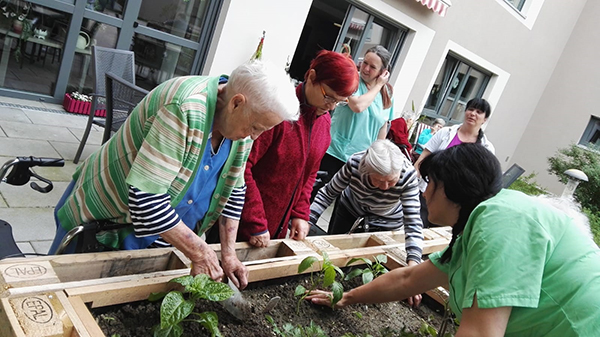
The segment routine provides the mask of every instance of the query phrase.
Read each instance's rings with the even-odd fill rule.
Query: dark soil
[[[212,311],[216,312],[219,318],[219,328],[223,336],[275,336],[272,325],[266,320],[263,310],[270,299],[275,296],[281,297],[276,307],[268,313],[280,329],[288,322],[296,326],[308,327],[311,321],[323,329],[327,336],[338,337],[350,332],[357,336],[365,336],[369,334],[375,336],[406,336],[401,331],[417,333],[424,321],[434,328],[439,328],[442,317],[441,306],[431,300],[415,309],[410,308],[405,302],[396,302],[381,304],[359,305],[333,310],[327,307],[317,306],[305,301],[300,304],[300,309],[297,314],[298,299],[293,296],[296,287],[300,282],[309,289],[309,275],[303,275],[254,283],[242,292],[244,298],[252,303],[252,314],[242,322],[230,315],[220,304],[206,301],[198,302],[195,312]],[[97,309],[92,313],[106,336],[123,337],[153,336],[153,327],[160,323],[160,302],[142,302]],[[184,336],[211,336],[199,323],[184,323]],[[351,281],[352,284],[343,284],[346,290],[359,284]]]

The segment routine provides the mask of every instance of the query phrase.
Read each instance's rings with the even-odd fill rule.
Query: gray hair
[[[442,127],[445,126],[446,123],[444,119],[440,118],[436,118],[433,123],[432,126],[435,126],[437,124],[441,125]]]
[[[389,140],[385,139],[380,140],[376,140],[368,149],[360,161],[358,168],[360,173],[365,174],[375,173],[384,176],[386,176],[400,172],[402,168],[405,157],[397,146]]]
[[[240,93],[246,96],[250,109],[258,113],[266,111],[277,113],[285,121],[297,121],[299,117],[299,102],[296,96],[294,87],[289,76],[282,67],[278,67],[270,63],[257,60],[251,60],[239,66],[231,73],[228,84],[234,93]]]

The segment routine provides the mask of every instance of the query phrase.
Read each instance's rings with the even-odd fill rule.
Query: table
[[[3,49],[0,57],[0,86],[4,86],[10,55],[13,39],[17,39],[21,36],[11,30],[0,28],[0,34],[5,35]],[[84,55],[84,61],[82,67],[82,75],[79,84],[79,91],[82,91],[89,68],[91,56],[91,48],[90,47],[83,49],[75,49],[75,52]],[[63,44],[51,39],[40,39],[33,37],[28,38],[26,42],[31,42],[39,45],[58,49],[62,51],[63,47]]]

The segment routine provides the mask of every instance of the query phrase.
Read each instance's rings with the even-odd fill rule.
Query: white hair
[[[404,160],[406,158],[395,144],[385,138],[380,140],[377,140],[369,147],[359,163],[359,172],[364,174],[375,173],[384,176],[398,173],[402,169]]]
[[[255,60],[251,60],[237,67],[231,74],[228,83],[234,93],[240,93],[246,96],[250,109],[260,114],[266,111],[276,113],[286,121],[297,121],[299,117],[299,102],[296,96],[294,87],[289,76],[282,67],[278,67],[269,62]]]
[[[571,218],[578,229],[581,230],[583,234],[587,236],[593,240],[593,236],[590,229],[589,220],[587,216],[581,211],[580,205],[571,198],[560,197],[545,195],[539,195],[535,197],[535,198],[542,203],[553,207],[561,211]]]

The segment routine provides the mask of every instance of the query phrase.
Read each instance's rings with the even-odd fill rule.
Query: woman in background
[[[391,53],[383,47],[378,45],[367,50],[359,69],[360,79],[358,88],[348,100],[347,104],[339,105],[333,114],[331,124],[331,143],[321,163],[319,170],[328,172],[327,176],[313,189],[313,199],[319,189],[329,181],[346,162],[352,154],[366,150],[376,139],[385,139],[387,132],[387,123],[393,119],[394,115],[392,104],[393,87],[388,83]]]

